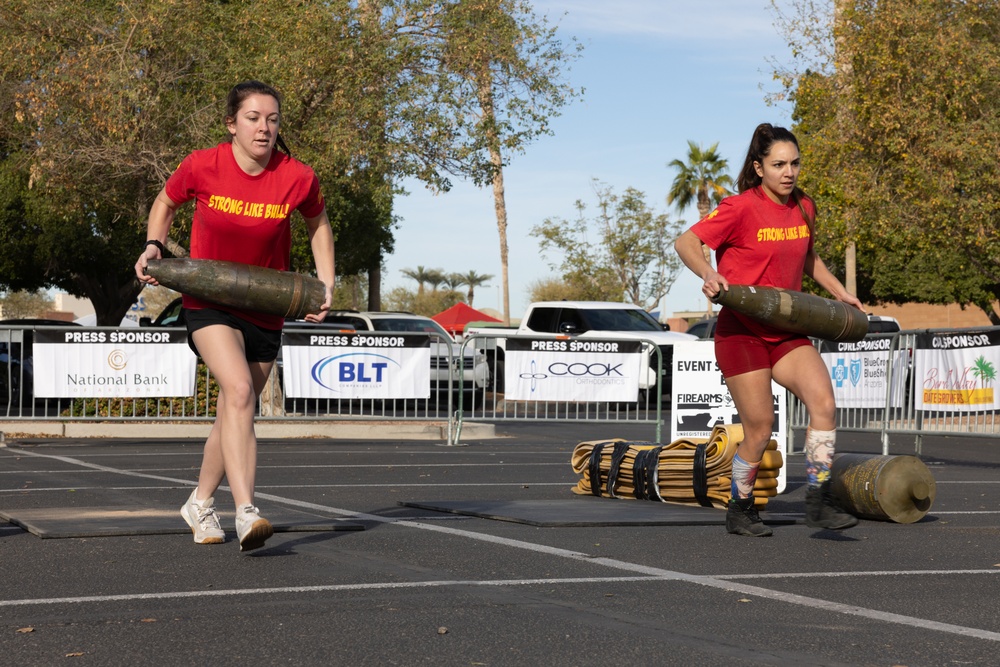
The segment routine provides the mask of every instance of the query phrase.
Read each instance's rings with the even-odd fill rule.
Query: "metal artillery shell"
[[[860,518],[890,520],[900,523],[913,523],[924,517],[929,510],[936,496],[936,482],[925,464],[914,456],[885,456],[854,454],[838,454],[835,458],[831,467],[830,490],[842,507]]]
[[[299,319],[310,313],[318,313],[325,300],[325,284],[318,279],[297,273],[226,261],[197,259],[162,259],[148,261],[147,273],[163,285],[188,295],[217,304],[289,318]]]
[[[856,308],[845,303],[797,291],[761,286],[730,285],[728,290],[721,292],[713,301],[761,322],[787,331],[839,342],[852,342],[862,340],[869,330],[866,314]]]

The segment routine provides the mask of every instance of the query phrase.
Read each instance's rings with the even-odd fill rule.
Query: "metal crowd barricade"
[[[101,397],[47,398],[36,397],[33,392],[33,338],[36,331],[63,327],[27,325],[0,325],[0,419],[19,421],[146,421],[162,420],[184,422],[214,420],[218,387],[206,365],[198,361],[195,397],[140,397],[118,398]],[[448,445],[454,441],[455,376],[458,372],[454,355],[459,346],[449,338],[431,333],[432,342],[441,343],[447,350],[447,355],[431,355],[431,368],[456,368],[447,374],[446,391],[432,392],[428,399],[305,399],[284,397],[280,362],[273,367],[271,377],[258,402],[258,419],[276,421],[369,420],[443,421],[448,423]],[[117,327],[85,327],[87,331],[116,331]],[[316,324],[315,333],[340,331]],[[149,328],[144,331],[184,330],[177,327],[165,328]],[[397,336],[424,335],[410,332],[393,332]]]
[[[498,342],[502,339],[532,339],[540,336],[480,333],[464,338],[461,350],[472,347],[486,358],[489,371],[489,381],[486,387],[477,390],[469,397],[460,394],[456,414],[456,442],[460,439],[462,426],[464,422],[576,422],[623,424],[648,424],[654,427],[653,442],[660,442],[663,421],[662,401],[670,397],[663,392],[664,379],[669,378],[664,373],[664,361],[661,349],[650,340],[641,340],[643,352],[660,381],[656,382],[655,391],[642,391],[633,402],[523,401],[507,400],[502,385],[505,372],[505,358]],[[620,340],[612,338],[587,338],[588,341],[601,342]],[[467,409],[466,402],[471,397],[472,409]]]
[[[893,334],[871,334],[865,340],[890,338],[884,405],[867,408],[836,407],[837,430],[875,433],[879,433],[884,455],[889,453],[890,441],[894,436],[913,435],[915,453],[920,453],[922,437],[928,434],[955,436],[982,436],[993,439],[1000,437],[1000,417],[996,410],[959,410],[946,408],[916,410],[916,393],[923,390],[914,371],[914,361],[917,336],[924,333],[935,334],[955,334],[972,329],[927,329],[903,331]],[[793,428],[805,429],[808,425],[808,415],[803,404],[789,392],[788,452],[795,451],[791,440]],[[978,327],[975,331],[999,331],[1000,327]]]

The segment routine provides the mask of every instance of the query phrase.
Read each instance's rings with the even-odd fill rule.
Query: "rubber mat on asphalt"
[[[62,538],[180,534],[191,534],[178,509],[127,508],[123,507],[62,507],[0,510],[0,519],[16,525],[43,539]],[[363,525],[279,506],[268,507],[263,514],[272,524],[275,532],[315,532],[365,530]],[[218,515],[225,530],[235,536],[234,512],[222,512]]]
[[[612,526],[665,526],[724,525],[726,513],[722,510],[691,505],[620,499],[579,497],[571,500],[524,501],[469,500],[453,501],[399,501],[403,506],[546,527]],[[794,518],[768,516],[765,511],[760,516],[766,524],[772,525],[796,523]]]

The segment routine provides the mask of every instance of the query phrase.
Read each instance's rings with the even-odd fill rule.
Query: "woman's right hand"
[[[710,299],[714,300],[720,293],[729,289],[729,284],[727,280],[712,267],[705,274],[702,290],[703,294]]]
[[[162,256],[159,248],[152,244],[146,246],[143,252],[139,257],[135,265],[135,270],[138,280],[146,285],[155,286],[159,284],[154,278],[146,273],[148,264],[148,260],[152,260],[161,259]]]

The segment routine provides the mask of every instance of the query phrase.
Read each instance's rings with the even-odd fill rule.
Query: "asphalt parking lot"
[[[289,531],[276,533],[263,549],[241,554],[234,538],[229,495],[216,494],[230,538],[222,545],[195,545],[177,513],[196,477],[202,442],[191,439],[9,439],[0,450],[0,511],[12,515],[49,512],[58,526],[78,526],[81,536],[44,538],[0,519],[0,662],[13,665],[89,664],[94,665],[572,665],[818,665],[927,666],[1000,664],[1000,497],[1000,449],[994,439],[925,437],[920,457],[936,478],[936,498],[927,516],[913,524],[866,520],[844,533],[811,529],[802,522],[804,465],[801,455],[789,457],[787,491],[769,502],[767,514],[792,520],[765,540],[731,536],[719,525],[539,525],[435,511],[400,503],[489,501],[564,506],[566,501],[634,506],[642,501],[583,498],[569,492],[578,478],[569,465],[571,449],[580,441],[608,437],[646,439],[648,435],[609,425],[530,424],[497,426],[500,437],[451,448],[429,441],[310,439],[266,439],[260,445],[257,503],[263,515],[288,519]],[[98,537],[88,522],[94,513],[108,515],[133,512],[145,530]],[[841,433],[839,452],[879,453],[876,436]],[[900,439],[891,454],[913,455],[912,441]]]

